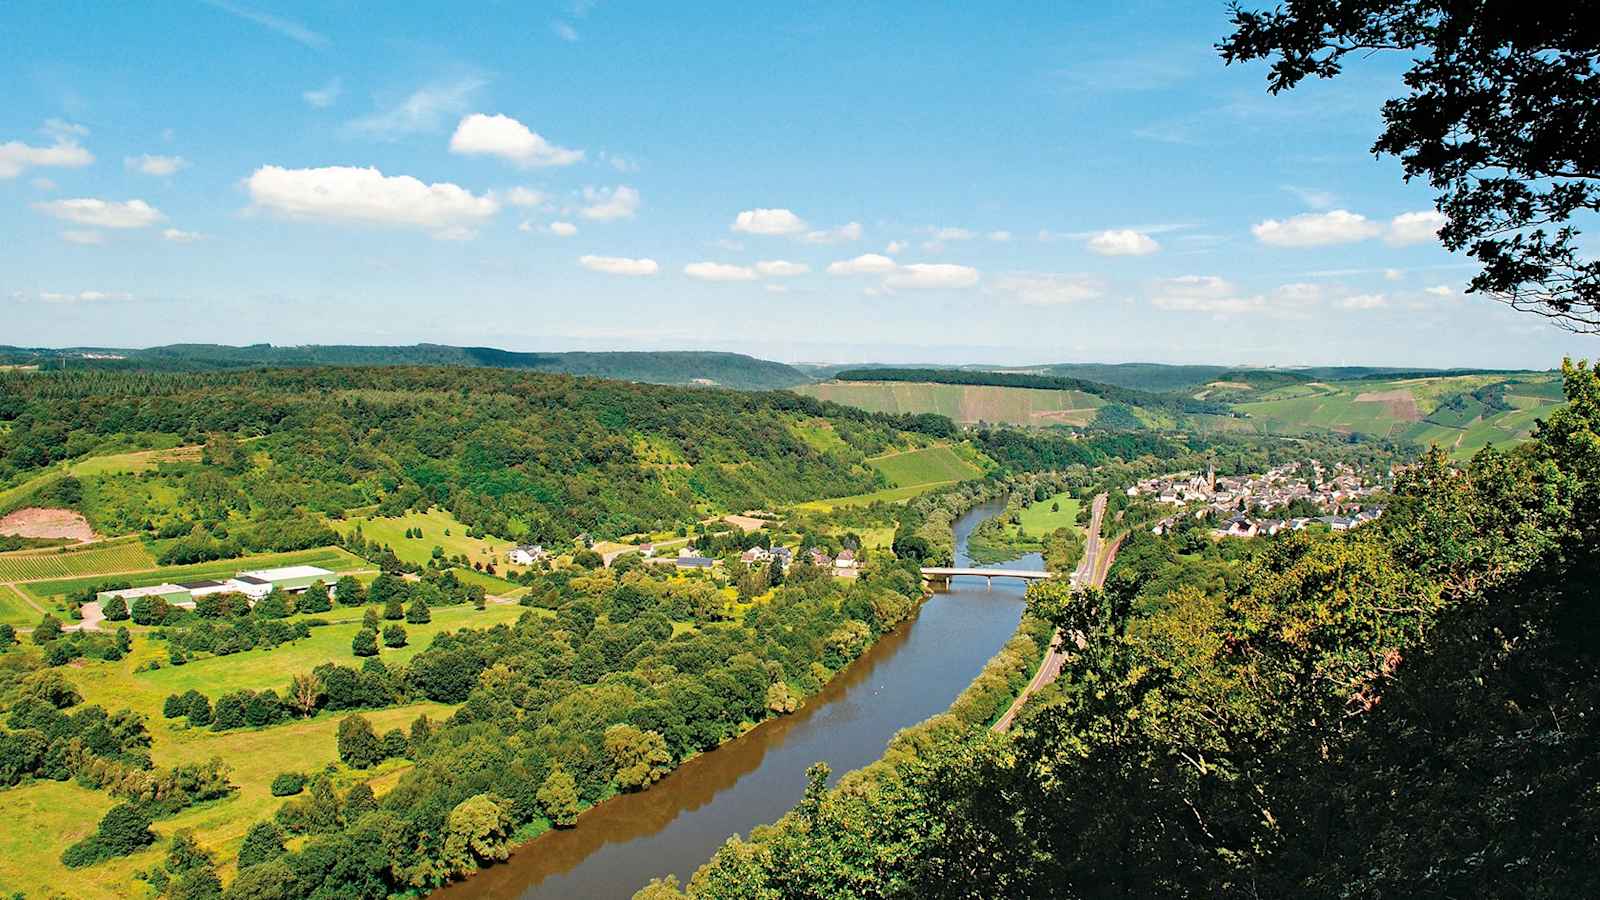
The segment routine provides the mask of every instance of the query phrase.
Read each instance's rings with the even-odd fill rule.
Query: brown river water
[[[926,601],[915,617],[883,637],[793,715],[770,720],[715,750],[692,759],[646,791],[617,796],[583,813],[576,828],[549,832],[519,847],[510,859],[431,895],[435,898],[628,898],[651,878],[673,873],[683,882],[732,835],[776,820],[801,799],[807,766],[821,760],[832,766],[833,779],[878,759],[895,732],[945,710],[1016,630],[1023,608],[1023,584],[1007,578],[990,587],[977,578],[959,578]],[[969,565],[965,539],[979,522],[1003,509],[987,504],[971,511],[956,522],[956,565]],[[1022,558],[1030,568],[1043,568],[1037,554]]]

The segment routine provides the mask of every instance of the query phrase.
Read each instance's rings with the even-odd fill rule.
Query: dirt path
[[[1101,493],[1094,498],[1091,509],[1092,513],[1083,556],[1071,577],[1071,584],[1074,589],[1090,586],[1098,587],[1103,583],[1111,561],[1120,545],[1120,538],[1107,548],[1102,547],[1101,531],[1108,495]],[[1006,711],[992,727],[997,732],[1007,731],[1030,697],[1057,678],[1065,660],[1062,635],[1058,632],[1052,634],[1050,646],[1034,676]]]

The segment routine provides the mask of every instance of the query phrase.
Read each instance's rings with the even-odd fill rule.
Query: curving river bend
[[[769,720],[744,735],[685,764],[647,791],[617,796],[583,813],[576,828],[549,832],[520,847],[509,860],[431,895],[439,898],[628,898],[651,878],[673,873],[684,881],[730,836],[776,820],[801,799],[807,765],[820,760],[832,766],[833,779],[878,759],[895,732],[945,710],[1016,630],[1023,610],[1023,584],[1004,578],[990,588],[976,578],[959,578],[926,601],[916,616],[882,638],[793,715]],[[1003,504],[986,504],[970,511],[955,524],[956,566],[970,565],[966,539],[979,522],[1003,510]],[[1036,553],[1021,558],[1042,569]]]

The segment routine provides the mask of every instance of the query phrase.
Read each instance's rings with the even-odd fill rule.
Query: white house
[[[516,565],[531,565],[546,558],[548,554],[540,545],[520,545],[511,549],[507,554],[509,562]]]
[[[843,549],[834,560],[834,566],[839,569],[854,569],[857,564],[854,552],[849,549]]]

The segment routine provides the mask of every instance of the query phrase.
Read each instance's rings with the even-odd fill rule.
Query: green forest
[[[1600,606],[1600,376],[1580,364],[1564,369],[1569,405],[1552,414],[1530,442],[1507,452],[1485,448],[1459,469],[1436,450],[1405,472],[1380,522],[1343,534],[1298,533],[1228,553],[1182,554],[1176,542],[1144,534],[1119,555],[1104,589],[1075,594],[1050,582],[1030,590],[1031,613],[1054,624],[1074,646],[1058,679],[1005,738],[942,716],[901,735],[881,761],[828,790],[817,771],[804,801],[778,823],[732,840],[684,886],[659,881],[639,893],[644,898],[880,897],[1580,897],[1600,892],[1594,860],[1600,852],[1600,718]]]

